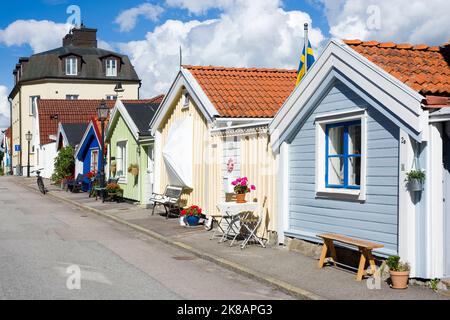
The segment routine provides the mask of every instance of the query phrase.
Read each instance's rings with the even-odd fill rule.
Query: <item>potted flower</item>
[[[236,194],[236,202],[239,203],[244,203],[246,202],[245,198],[246,194],[252,191],[256,190],[256,188],[254,185],[250,185],[247,177],[242,177],[244,178],[239,178],[232,182],[232,184],[234,187],[234,191]]]
[[[106,187],[107,192],[111,193],[120,191],[121,190],[120,186],[116,183],[108,183]]]
[[[137,175],[138,177],[139,172],[139,168],[138,164],[130,164],[130,166],[128,168],[128,172],[132,174],[132,175],[136,177]]]
[[[425,171],[421,170],[413,170],[409,172],[408,172],[406,176],[406,182],[407,180],[409,190],[413,192],[419,192],[423,190],[423,185],[425,181],[426,178]]]
[[[85,177],[89,179],[90,180],[91,180],[95,177],[95,173],[93,172],[87,172],[89,173],[85,174]]]
[[[410,264],[401,262],[399,256],[391,256],[387,259],[386,263],[389,268],[390,275],[391,281],[391,287],[395,289],[405,289],[408,287],[408,283],[410,272]]]
[[[186,209],[181,211],[181,215],[189,226],[197,226],[199,222],[200,218],[202,214],[202,210],[199,206],[194,205]]]

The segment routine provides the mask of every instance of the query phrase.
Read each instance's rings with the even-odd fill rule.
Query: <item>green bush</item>
[[[55,160],[54,165],[54,173],[51,178],[54,183],[58,183],[66,177],[74,175],[75,165],[75,159],[74,157],[75,151],[73,147],[69,146],[60,150]]]
[[[0,168],[0,176],[3,176],[4,175],[4,171],[3,168]]]

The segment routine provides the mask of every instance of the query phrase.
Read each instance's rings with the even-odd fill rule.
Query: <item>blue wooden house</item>
[[[383,244],[384,248],[376,252],[381,256],[398,254],[411,264],[411,277],[428,278],[450,277],[450,174],[448,158],[450,130],[450,81],[449,46],[435,47],[387,43],[353,41],[339,42],[332,40],[279,111],[270,126],[272,149],[279,157],[278,213],[278,235],[319,243],[318,234],[335,233]],[[423,190],[412,190],[406,181],[408,173],[419,169],[427,173]]]
[[[83,174],[85,177],[83,185],[83,191],[90,191],[91,187],[91,180],[86,176],[90,173],[97,175],[101,170],[102,165],[101,134],[101,130],[98,121],[93,120],[88,125],[82,139],[78,145],[75,152],[75,159],[83,164],[77,168],[77,172],[75,172],[75,176],[78,176],[78,174]]]

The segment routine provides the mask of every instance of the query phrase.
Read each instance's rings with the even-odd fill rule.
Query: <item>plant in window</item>
[[[112,161],[110,166],[110,170],[113,175],[115,175],[117,171],[117,165],[116,161]]]
[[[408,286],[408,282],[410,271],[410,265],[401,261],[399,256],[390,256],[386,261],[386,263],[389,268],[391,279],[391,287],[395,289],[406,289]]]
[[[406,174],[406,180],[408,184],[409,189],[414,192],[419,192],[423,190],[423,185],[426,179],[426,176],[425,171],[421,170],[412,170]]]
[[[139,168],[138,164],[130,164],[128,168],[128,172],[132,174],[132,175],[136,177],[137,175],[138,177],[139,172]]]

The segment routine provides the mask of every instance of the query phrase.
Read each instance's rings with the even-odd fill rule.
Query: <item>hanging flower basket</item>
[[[132,174],[132,175],[136,177],[137,176],[139,175],[139,166],[136,164],[131,164],[128,169],[128,172]]]
[[[424,188],[423,183],[419,180],[412,180],[408,182],[408,189],[412,192],[419,192],[423,191]]]
[[[424,187],[424,183],[426,178],[425,172],[422,170],[413,170],[408,173],[407,172],[407,176],[406,180],[408,184],[408,189],[412,192],[419,192],[423,191]]]

